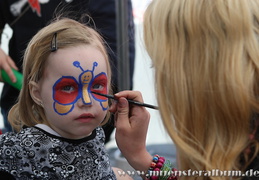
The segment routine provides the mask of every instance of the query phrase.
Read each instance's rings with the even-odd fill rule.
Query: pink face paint
[[[71,77],[62,77],[57,81],[53,87],[53,99],[59,103],[62,104],[73,104],[76,99],[77,99],[79,87],[78,88],[78,84],[75,78]]]

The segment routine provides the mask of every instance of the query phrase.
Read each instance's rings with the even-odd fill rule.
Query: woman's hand
[[[114,102],[110,108],[111,112],[115,113],[115,123],[116,129],[115,136],[117,144],[122,153],[127,160],[134,169],[142,171],[147,171],[152,160],[152,156],[147,152],[146,147],[146,138],[150,117],[149,113],[145,107],[139,106],[132,104],[128,103],[127,98],[136,101],[143,102],[143,99],[141,93],[137,91],[124,91],[114,94],[117,100],[115,104]]]

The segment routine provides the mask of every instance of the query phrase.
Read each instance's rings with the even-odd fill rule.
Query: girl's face
[[[39,92],[43,105],[49,126],[63,137],[73,139],[79,139],[88,136],[104,119],[106,115],[108,106],[108,99],[92,93],[93,92],[99,92],[104,94],[108,94],[108,87],[107,66],[105,58],[99,50],[89,45],[81,45],[79,46],[62,49],[50,54],[45,69],[44,74],[39,83]]]

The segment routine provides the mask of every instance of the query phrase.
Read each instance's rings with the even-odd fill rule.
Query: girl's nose
[[[92,104],[92,100],[88,90],[88,84],[85,84],[82,89],[82,98],[79,98],[83,100],[81,101],[83,104],[84,105],[91,105]]]

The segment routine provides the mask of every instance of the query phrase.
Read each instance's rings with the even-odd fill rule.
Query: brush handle
[[[149,108],[155,109],[158,110],[158,107],[156,106],[144,103],[143,103],[136,101],[128,99],[127,100],[128,102],[132,104],[138,105],[139,106],[143,106]],[[106,97],[111,99],[115,99],[115,100],[117,99],[113,96],[115,95],[104,94],[96,92],[90,91],[94,94],[95,94]]]
[[[2,69],[1,72],[1,76],[4,82],[8,83],[9,84],[19,90],[21,90],[22,86],[23,75],[19,72],[17,70],[13,69],[12,70],[16,78],[16,82],[15,83],[13,82],[12,81],[8,75],[5,70]]]
[[[128,99],[127,99],[129,103],[134,104],[139,106],[143,106],[148,108],[157,109],[159,108],[156,106],[144,103],[143,103],[136,101]]]

